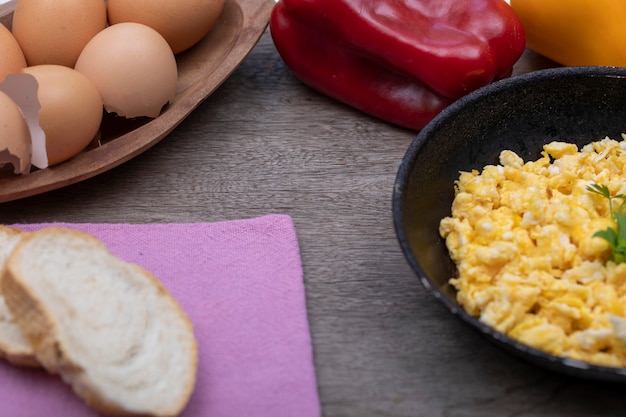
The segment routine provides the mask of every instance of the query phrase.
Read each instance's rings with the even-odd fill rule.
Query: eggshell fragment
[[[39,123],[45,134],[45,144],[49,167],[69,159],[85,149],[98,133],[102,119],[103,108],[99,92],[90,80],[82,74],[70,68],[59,65],[40,65],[25,68],[22,72],[34,76],[39,84],[37,96],[41,106],[39,114]]]
[[[30,170],[31,143],[29,130],[25,120],[18,106],[9,96],[0,91],[0,167],[8,163],[13,165],[15,174],[27,174]]]
[[[75,69],[83,74],[92,81],[99,91],[106,110],[127,118],[146,116],[154,118],[160,114],[163,107],[174,99],[176,93],[178,76],[175,56],[165,39],[155,30],[145,25],[137,23],[120,23],[108,27],[96,35],[85,47],[78,58]]]
[[[167,41],[175,54],[186,50],[202,39],[214,25],[222,12],[224,5],[224,0],[187,0],[183,2],[179,1],[147,0],[108,0],[107,7],[107,13],[110,24],[115,24],[123,22],[132,22],[141,23],[151,27],[159,32]]]
[[[104,0],[19,0],[14,11],[12,26],[12,32],[24,53],[28,65],[55,64],[73,67],[80,53],[87,42],[107,25],[106,6]]]
[[[4,82],[0,83],[0,90],[10,97],[19,108],[28,126],[30,134],[31,149],[32,153],[29,157],[29,164],[41,169],[46,168],[48,164],[46,148],[45,134],[39,123],[39,113],[41,106],[37,96],[39,85],[35,77],[29,74],[20,73],[7,75]],[[29,172],[21,172],[24,174]]]

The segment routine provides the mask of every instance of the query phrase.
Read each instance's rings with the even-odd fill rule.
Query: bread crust
[[[198,362],[197,345],[191,322],[179,304],[153,275],[139,266],[127,263],[112,255],[100,240],[84,232],[56,227],[50,227],[24,236],[16,246],[6,263],[0,286],[15,320],[32,345],[36,359],[47,371],[60,375],[88,405],[99,412],[113,416],[154,416],[163,417],[176,416],[184,409],[194,389]],[[100,382],[94,369],[102,364],[88,363],[78,352],[74,333],[84,330],[86,335],[92,330],[84,328],[84,320],[77,320],[71,323],[73,333],[67,331],[68,324],[62,320],[45,293],[36,288],[38,280],[45,280],[47,285],[56,285],[54,280],[62,277],[41,278],[28,267],[33,251],[37,251],[45,238],[55,243],[55,248],[70,241],[89,248],[90,256],[103,258],[106,262],[110,262],[137,281],[161,303],[165,303],[167,312],[176,315],[172,320],[183,327],[175,329],[178,338],[182,333],[181,349],[185,349],[183,363],[176,364],[188,370],[180,381],[170,381],[174,384],[183,384],[177,389],[180,395],[169,404],[154,408],[148,403],[145,408],[136,405],[142,401],[131,402],[117,398],[112,392],[106,392],[107,385]],[[114,309],[118,301],[106,299],[102,303],[103,307],[110,306]],[[69,264],[74,261],[75,252],[69,249],[67,255]],[[118,279],[120,274],[117,270],[106,279]],[[68,268],[66,279],[77,279]],[[150,320],[166,320],[155,316],[150,312]],[[80,344],[90,345],[90,340],[81,340]],[[80,308],[80,302],[67,308]],[[102,357],[102,363],[108,364],[107,358]],[[149,346],[154,350],[161,346]],[[105,314],[116,314],[114,310]],[[72,300],[68,298],[67,303],[72,304]],[[149,308],[142,305],[136,308]],[[80,317],[81,311],[75,313]],[[77,286],[83,285],[76,281]]]
[[[39,367],[40,365],[35,356],[32,347],[22,333],[20,328],[15,322],[12,314],[5,302],[4,296],[0,293],[0,356],[14,365],[29,367]],[[2,279],[5,263],[10,254],[21,238],[25,234],[17,229],[2,225],[0,225],[0,280]]]

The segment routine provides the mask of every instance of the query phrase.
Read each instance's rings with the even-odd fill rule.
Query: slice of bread
[[[2,295],[0,295],[0,355],[13,364],[23,366],[39,366],[38,362],[35,357],[32,347],[14,320],[12,315],[8,308]],[[16,229],[0,225],[0,272],[4,267],[5,263],[10,254],[21,238],[22,232]]]
[[[197,345],[191,322],[176,301],[154,276],[136,265],[128,263],[112,255],[101,241],[88,234],[64,228],[48,228],[24,235],[7,260],[1,285],[7,303],[16,321],[33,346],[37,360],[50,372],[59,374],[88,405],[105,414],[131,416],[176,416],[184,409],[194,388],[197,368]]]

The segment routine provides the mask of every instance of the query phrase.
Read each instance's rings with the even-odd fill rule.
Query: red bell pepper
[[[270,22],[271,35],[278,52],[286,64],[301,81],[316,90],[376,117],[410,129],[420,130],[439,112],[455,100],[472,91],[511,74],[512,68],[525,49],[525,34],[521,23],[514,12],[504,0],[279,0],[273,10]]]

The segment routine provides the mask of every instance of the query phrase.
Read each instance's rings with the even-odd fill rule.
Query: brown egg
[[[14,73],[19,73],[27,64],[23,53],[17,41],[12,34],[4,25],[0,24],[0,51],[3,51],[0,55],[0,82],[2,82],[7,74]]]
[[[175,1],[153,0],[108,0],[107,13],[110,24],[125,22],[135,22],[147,25],[158,31],[167,41],[175,54],[187,49],[203,38],[216,22],[224,7],[224,0],[195,0]]]
[[[29,129],[18,105],[6,94],[0,91],[0,167],[8,163],[13,165],[15,174],[25,174],[29,172],[30,168],[31,146],[31,139]]]
[[[39,123],[46,135],[46,148],[49,167],[69,159],[84,149],[94,138],[98,133],[103,113],[102,101],[97,89],[89,79],[73,69],[59,65],[41,65],[24,68],[23,72],[34,76],[39,84],[38,97],[41,107],[39,114]]]
[[[108,27],[96,35],[85,47],[76,63],[75,69],[83,74],[92,81],[100,93],[106,110],[112,113],[128,118],[144,116],[156,118],[165,105],[173,100],[176,94],[178,78],[176,59],[168,44],[160,34],[146,25],[135,23],[120,23]]]
[[[93,36],[106,27],[106,6],[104,0],[19,0],[14,11],[12,31],[23,51],[28,65],[56,64],[73,67],[82,49]]]

